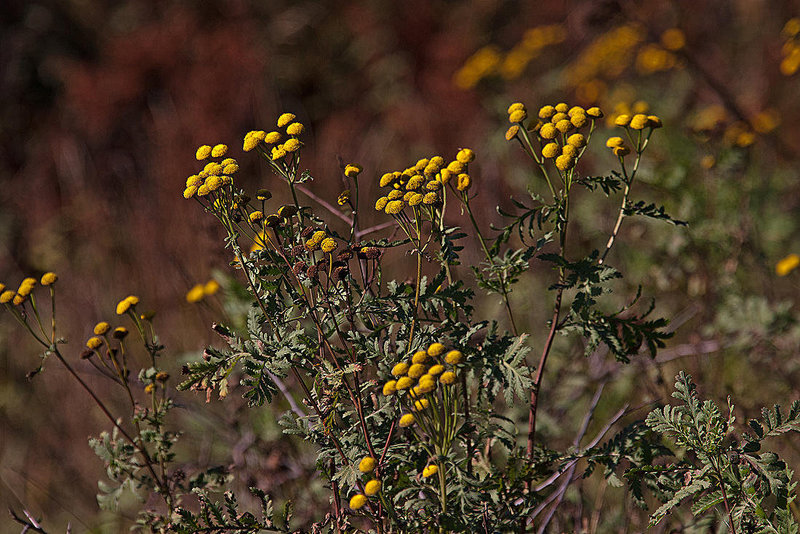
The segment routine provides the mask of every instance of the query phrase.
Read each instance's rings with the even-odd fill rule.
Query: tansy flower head
[[[284,113],[279,116],[277,122],[277,126],[280,128],[286,126],[293,121],[297,117],[291,113]]]
[[[463,360],[463,355],[460,351],[456,350],[452,350],[445,355],[445,360],[448,364],[455,365],[461,363]]]
[[[505,138],[508,142],[509,141],[513,139],[518,135],[520,128],[518,125],[511,125],[513,126],[509,127],[505,134]]]
[[[0,303],[5,304],[12,301],[14,298],[16,294],[13,290],[7,290],[1,293],[0,296]]]
[[[433,464],[429,464],[423,469],[422,476],[425,478],[427,478],[437,474],[439,469],[437,465]]]
[[[562,149],[562,154],[565,155],[572,157],[575,157],[577,153],[577,148],[569,144],[566,144]]]
[[[463,172],[464,168],[464,164],[458,160],[454,160],[448,164],[447,168],[451,173],[456,174]]]
[[[395,179],[395,174],[391,172],[388,172],[383,174],[381,178],[379,183],[380,187],[385,187],[391,184]]]
[[[648,117],[643,114],[635,114],[631,119],[629,124],[632,129],[637,130],[641,130],[645,128],[648,124]]]
[[[374,479],[369,481],[365,484],[364,491],[365,495],[370,496],[377,494],[381,488],[381,481]]]
[[[189,303],[196,303],[202,300],[204,297],[203,285],[197,284],[188,291],[185,296],[185,300]]]
[[[302,144],[299,140],[295,138],[291,138],[284,143],[283,147],[286,152],[295,152],[300,148]]]
[[[614,123],[615,125],[625,127],[629,124],[631,119],[629,115],[625,114],[620,114],[615,118]]]
[[[290,135],[296,136],[301,135],[304,131],[304,125],[298,122],[293,122],[287,126],[286,132]]]
[[[444,353],[446,349],[442,343],[436,342],[430,345],[427,350],[428,355],[433,357],[437,357]]]
[[[451,371],[447,371],[443,373],[442,374],[439,379],[442,384],[449,385],[455,383],[456,379],[456,374]]]
[[[375,458],[371,456],[364,456],[359,463],[358,468],[360,472],[364,473],[368,473],[374,470],[376,466],[377,462]]]
[[[415,364],[419,364],[424,363],[428,360],[428,355],[426,351],[424,351],[420,350],[420,351],[415,352],[413,356],[412,357],[412,363]]]
[[[360,165],[356,164],[348,164],[345,168],[344,172],[345,176],[352,178],[356,178],[362,171],[363,169]]]
[[[251,131],[246,134],[243,141],[243,150],[248,152],[254,149],[259,143],[265,139],[266,132],[258,130],[260,131]]]
[[[36,284],[36,280],[30,277],[26,277],[21,283],[17,291],[18,295],[25,297],[29,296],[33,290]]]
[[[116,339],[121,340],[125,338],[128,334],[128,332],[127,328],[123,327],[118,327],[113,330],[112,336]]]
[[[453,174],[449,169],[445,168],[440,170],[437,176],[437,180],[441,182],[443,184],[447,184],[450,180]]]
[[[382,392],[384,396],[388,396],[393,394],[397,391],[397,387],[396,386],[397,382],[394,380],[390,380],[384,384],[383,389],[382,387]]]
[[[433,376],[437,376],[442,373],[445,369],[443,365],[439,364],[433,366],[428,370],[428,374]]]
[[[792,253],[788,255],[777,263],[775,267],[775,271],[778,276],[786,276],[800,265],[800,255]]]
[[[419,159],[413,168],[418,172],[422,172],[427,166],[429,163],[429,159],[425,158]]]
[[[272,144],[278,143],[281,139],[282,137],[280,133],[281,132],[273,131],[272,132],[265,134],[264,138],[263,139],[265,143]]]
[[[427,369],[426,365],[419,363],[411,365],[408,371],[408,376],[412,378],[418,378],[424,375]]]
[[[424,182],[425,178],[421,175],[413,175],[408,181],[405,186],[408,191],[414,191],[421,187]]]
[[[586,110],[580,106],[576,105],[569,109],[567,113],[569,117],[571,117],[577,114],[586,114]]]
[[[322,251],[326,253],[331,253],[337,248],[337,244],[334,238],[328,237],[322,241],[320,246]]]
[[[613,148],[613,152],[615,156],[622,157],[630,153],[630,149],[624,145]]]
[[[420,193],[416,193],[412,192],[411,193],[407,201],[409,205],[413,207],[418,205],[422,203],[424,199],[424,195]]]
[[[271,157],[273,161],[275,161],[281,159],[287,155],[287,150],[283,148],[282,144],[281,146],[273,147],[273,148],[271,152]]]
[[[524,109],[520,109],[513,112],[509,114],[509,122],[514,123],[520,123],[527,118],[527,114]]]
[[[567,114],[563,112],[557,112],[551,117],[550,122],[554,124],[556,124],[562,120],[566,120],[569,118]]]
[[[403,428],[411,426],[416,422],[415,416],[412,414],[405,414],[400,418],[399,422],[399,426]]]
[[[220,285],[217,281],[212,279],[207,282],[203,287],[203,292],[205,296],[210,296],[215,294],[220,290]]]
[[[403,376],[398,379],[396,385],[396,389],[400,391],[407,389],[413,385],[414,381],[413,379],[407,376]]]
[[[548,158],[553,158],[557,156],[560,152],[558,143],[552,142],[545,145],[542,149],[542,153],[543,157]]]
[[[555,111],[561,113],[565,113],[569,110],[569,106],[565,103],[562,102],[555,105]]]
[[[474,161],[475,157],[474,151],[468,148],[463,148],[459,150],[456,156],[456,160],[464,164],[470,163],[470,162]]]
[[[400,200],[391,200],[385,206],[384,210],[387,214],[394,215],[398,214],[402,211],[404,207],[404,203]]]
[[[586,139],[583,134],[576,133],[569,136],[567,140],[568,144],[577,148],[581,148],[586,146]]]
[[[98,349],[101,345],[102,347],[103,342],[101,338],[94,336],[96,337],[92,337],[87,340],[86,345],[89,349],[94,350]]]
[[[345,206],[349,201],[351,197],[351,191],[348,189],[340,193],[337,198],[337,204],[341,206]]]
[[[462,173],[458,175],[456,188],[460,191],[466,191],[470,188],[471,184],[471,178],[467,173]]]
[[[224,156],[227,152],[228,146],[224,144],[217,144],[212,148],[211,153],[211,157],[218,158]]]
[[[602,118],[604,115],[600,108],[598,107],[591,107],[586,110],[586,115],[593,118]]]
[[[663,125],[661,120],[658,116],[654,115],[650,115],[647,117],[648,121],[648,126],[655,129],[657,128],[661,128]]]
[[[349,503],[350,509],[357,510],[361,508],[366,504],[368,499],[365,495],[361,494],[357,494],[350,499]]]
[[[586,115],[581,113],[582,114],[576,114],[571,117],[570,120],[571,123],[574,127],[579,129],[584,127],[587,124],[588,120]]]
[[[183,193],[183,196],[185,199],[189,199],[193,197],[198,190],[198,187],[194,186],[190,186],[185,189]]]
[[[93,330],[93,333],[98,336],[105,334],[110,330],[110,326],[109,323],[105,322],[98,322],[95,326]]]
[[[558,131],[555,126],[551,123],[546,123],[542,125],[539,131],[539,135],[544,139],[554,139],[558,133]]]
[[[420,399],[422,400],[415,401],[414,404],[414,410],[419,412],[425,409],[430,405],[430,401],[427,399]]]
[[[57,281],[58,277],[56,273],[52,272],[47,272],[42,276],[40,281],[43,286],[48,286],[53,284]]]
[[[196,187],[203,183],[203,179],[201,178],[197,175],[192,175],[188,178],[187,179],[186,184],[186,188],[194,186]]]
[[[606,142],[606,147],[611,148],[615,148],[623,145],[624,141],[621,137],[616,136],[609,138]]]
[[[551,105],[546,105],[541,107],[538,113],[538,117],[543,120],[547,120],[551,118],[556,112],[555,108]]]
[[[25,302],[26,298],[25,296],[17,294],[16,293],[13,297],[13,301],[12,302],[15,306],[19,306]]]
[[[239,167],[237,163],[236,162],[232,162],[225,165],[223,169],[223,173],[227,175],[231,175],[237,173],[239,169]]]
[[[389,201],[388,197],[384,196],[379,198],[378,198],[375,204],[375,210],[378,211],[383,211]]]
[[[406,362],[401,362],[397,364],[392,368],[391,374],[395,376],[402,376],[407,373],[410,366]]]
[[[524,104],[519,102],[514,102],[516,103],[513,103],[508,107],[507,112],[509,115],[517,111],[525,111],[526,109],[525,105]]]
[[[423,203],[426,205],[431,205],[436,204],[439,200],[439,194],[435,191],[431,191],[423,195]]]
[[[566,133],[574,128],[573,124],[568,119],[564,119],[559,121],[555,124],[556,129],[562,133]]]
[[[203,145],[197,148],[196,155],[196,160],[201,161],[207,159],[211,155],[212,147],[208,145]]]
[[[556,158],[555,164],[558,169],[562,171],[566,171],[573,167],[575,162],[574,157],[566,154],[562,154]]]
[[[251,222],[256,222],[261,220],[265,217],[262,211],[255,211],[251,213],[250,213],[248,217]]]

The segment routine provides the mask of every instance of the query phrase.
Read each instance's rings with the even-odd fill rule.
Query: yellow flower
[[[443,373],[442,373],[439,379],[442,384],[449,385],[455,383],[456,379],[456,374],[451,371],[447,371]]]
[[[425,178],[421,175],[418,174],[411,177],[408,181],[405,186],[406,190],[410,191],[414,191],[420,188],[424,182]],[[391,192],[389,196],[391,199]]]
[[[204,168],[206,176],[213,175],[217,175],[221,173],[223,169],[222,164],[215,162],[209,162]]]
[[[559,146],[556,142],[552,142],[545,145],[542,149],[542,155],[546,158],[552,158],[556,157],[559,153]]]
[[[437,357],[444,353],[446,347],[442,343],[436,342],[430,345],[427,350],[428,355],[433,357]]]
[[[606,147],[611,148],[615,148],[623,145],[624,141],[621,137],[616,136],[609,138],[606,142]]]
[[[425,374],[427,368],[424,364],[416,363],[411,366],[408,371],[408,377],[414,378],[418,378]]]
[[[568,144],[577,148],[583,148],[586,144],[586,139],[581,133],[577,133],[568,137],[567,142]]]
[[[350,499],[349,503],[350,509],[357,510],[361,508],[366,504],[368,499],[365,495],[361,494],[357,494]]]
[[[573,126],[578,129],[583,128],[587,124],[588,120],[585,114],[579,113],[571,116],[570,121]]]
[[[513,103],[508,107],[507,112],[510,115],[515,112],[518,111],[525,111],[526,109],[525,105],[523,103],[518,102],[514,103]]]
[[[109,323],[105,322],[98,322],[95,326],[93,330],[93,333],[98,336],[105,334],[110,330],[110,326]]]
[[[527,114],[524,109],[520,109],[513,112],[509,114],[509,122],[514,123],[520,123],[527,118]]]
[[[561,113],[565,113],[569,110],[569,106],[565,103],[562,102],[555,105],[555,111]]]
[[[628,154],[630,153],[630,149],[623,145],[624,146],[619,146],[614,148],[613,151],[614,155],[619,157],[623,157]]]
[[[436,191],[432,191],[427,193],[423,196],[423,203],[427,205],[431,205],[436,204],[439,200],[439,196],[437,192]]]
[[[663,46],[667,49],[673,51],[679,50],[685,46],[685,35],[679,28],[670,28],[663,32],[660,39]]]
[[[445,168],[440,170],[437,176],[437,180],[443,184],[447,184],[450,180],[453,174],[449,169]]]
[[[380,491],[381,487],[381,481],[374,479],[366,483],[364,488],[364,492],[367,496],[371,496],[376,494]]]
[[[572,145],[568,144],[564,146],[562,150],[562,154],[567,156],[574,157],[576,156],[577,152],[577,148]]]
[[[391,184],[395,179],[395,174],[391,172],[388,172],[383,174],[381,178],[379,183],[380,187],[385,187]]]
[[[779,276],[786,276],[800,265],[800,256],[793,253],[788,255],[777,263],[775,267],[776,274]]]
[[[113,337],[120,340],[125,338],[128,334],[128,332],[127,328],[123,327],[119,327],[115,328],[112,334]]]
[[[430,405],[430,401],[427,399],[420,399],[422,400],[415,401],[414,404],[414,410],[417,411],[421,411],[425,409]]]
[[[23,297],[28,297],[33,290],[36,284],[36,280],[30,277],[26,277],[21,283],[17,291],[17,294]]]
[[[216,144],[211,151],[211,157],[218,158],[224,156],[227,152],[228,146],[224,144]]]
[[[539,131],[539,135],[544,139],[554,139],[558,132],[555,126],[551,123],[547,123],[541,126]]]
[[[468,148],[463,148],[456,154],[456,160],[464,164],[470,163],[470,162],[474,161],[475,157],[474,151]]]
[[[573,167],[575,162],[574,157],[566,154],[563,154],[557,157],[555,162],[558,169],[562,171],[566,171]]]
[[[384,384],[383,389],[382,387],[382,392],[384,396],[388,396],[396,392],[397,391],[397,387],[396,386],[397,382],[394,380],[390,380]]]
[[[264,215],[262,211],[255,211],[251,213],[250,213],[248,217],[250,221],[254,223],[263,219]]]
[[[304,125],[298,122],[295,122],[288,125],[286,130],[287,134],[296,136],[301,135],[304,131]]]
[[[203,284],[197,284],[190,289],[187,293],[185,298],[188,303],[196,303],[202,300],[204,297]]]
[[[235,174],[239,169],[239,165],[235,162],[231,163],[229,163],[224,166],[223,171],[224,174],[229,175]]]
[[[278,143],[281,139],[282,137],[280,133],[281,132],[273,131],[265,135],[263,139],[265,143],[272,144]]]
[[[585,115],[586,114],[586,110],[582,107],[576,105],[569,109],[567,113],[569,117],[573,117],[574,115],[579,114]]]
[[[384,196],[379,198],[378,198],[375,204],[375,210],[377,211],[383,211],[389,201],[388,197]]]
[[[26,299],[27,298],[21,295],[17,294],[13,296],[13,301],[12,301],[15,306],[18,306],[24,303]]]
[[[89,349],[93,350],[97,350],[101,345],[102,347],[103,342],[101,338],[94,336],[96,337],[92,337],[87,340],[86,345]]]
[[[294,138],[292,138],[284,142],[283,147],[286,152],[295,152],[301,147],[302,143],[298,140]]]
[[[546,105],[541,107],[538,113],[538,117],[543,120],[547,120],[554,116],[556,112],[554,106],[550,105]]]
[[[331,253],[337,248],[337,244],[334,238],[328,237],[321,242],[321,250],[326,253]]]
[[[405,375],[408,371],[410,366],[404,362],[400,362],[394,366],[391,372],[392,376],[401,376]]]
[[[351,191],[348,189],[340,193],[337,198],[337,204],[341,206],[347,205],[351,197]]]
[[[287,155],[287,151],[284,149],[282,145],[276,147],[275,148],[274,146],[271,152],[271,158],[273,161],[281,159]]]
[[[456,190],[461,191],[465,191],[469,189],[471,185],[471,178],[467,173],[462,173],[458,175]]]
[[[266,132],[262,131],[250,131],[245,135],[243,143],[243,150],[248,152],[254,149],[261,141],[265,139]]]
[[[604,115],[600,108],[598,107],[591,107],[586,110],[586,115],[587,115],[593,118],[602,118]]]
[[[216,175],[212,175],[207,178],[204,184],[208,191],[214,191],[218,189],[222,186],[222,179]]]
[[[512,125],[512,126],[508,128],[507,132],[505,134],[505,138],[508,142],[517,136],[520,129],[521,128],[517,125]]]
[[[439,364],[433,366],[428,370],[428,374],[433,376],[437,376],[442,373],[445,369],[443,365]],[[452,352],[456,352],[458,351],[454,351]]]
[[[464,168],[465,168],[463,163],[457,160],[454,160],[448,164],[447,168],[451,173],[456,174],[463,172]]]
[[[188,178],[187,179],[186,184],[186,188],[194,186],[196,187],[203,183],[203,179],[201,178],[197,175],[192,175]]]
[[[345,176],[353,178],[357,177],[361,173],[363,169],[360,165],[356,164],[348,164],[345,168],[344,172]]]
[[[654,115],[650,115],[647,117],[648,121],[648,126],[655,129],[660,128],[664,125],[663,124],[661,120],[658,116]]]
[[[558,121],[555,125],[556,129],[562,133],[566,133],[574,128],[574,127],[570,120],[565,119]]]
[[[277,122],[277,126],[280,128],[286,126],[293,121],[297,117],[291,113],[284,113],[279,116]]]
[[[257,200],[264,202],[272,198],[272,194],[266,189],[260,189],[256,192],[256,196]]]
[[[645,128],[648,124],[648,117],[643,114],[635,114],[630,120],[630,127],[635,130],[641,130]]]
[[[212,147],[208,145],[203,145],[197,148],[196,155],[196,160],[201,161],[207,159],[211,155]]]
[[[16,295],[16,293],[12,290],[7,290],[0,294],[0,303],[5,304],[12,301]]]
[[[124,299],[117,304],[116,311],[117,315],[122,315],[126,313],[130,308],[138,303],[138,298],[134,296],[129,296]]]
[[[415,352],[413,356],[412,357],[412,363],[415,364],[419,364],[424,363],[428,360],[428,355],[426,351],[421,350],[416,352]]]
[[[377,462],[375,458],[371,456],[365,456],[359,463],[358,468],[360,472],[364,473],[368,473],[374,470],[376,466]]]
[[[40,281],[42,286],[48,286],[53,284],[57,281],[58,277],[56,273],[52,272],[47,272],[42,276]]]
[[[556,124],[562,120],[565,120],[569,118],[567,114],[563,112],[557,112],[551,117],[550,122],[554,124]]]
[[[203,292],[205,296],[210,296],[215,294],[220,290],[220,285],[217,281],[212,279],[207,282],[203,287]]]
[[[199,188],[198,187],[196,192],[197,196],[205,196],[209,194],[209,189],[207,185],[203,184]],[[184,195],[186,195],[187,191],[186,192],[185,190]]]
[[[620,114],[615,118],[614,123],[615,125],[625,127],[630,123],[631,118],[629,115],[625,114]]]
[[[413,385],[414,381],[413,379],[407,376],[403,376],[397,380],[396,385],[396,390],[401,391],[407,389]]]
[[[423,469],[422,476],[425,478],[427,478],[437,474],[439,469],[437,465],[433,464],[429,464]]]
[[[424,197],[422,194],[418,193],[411,192],[411,194],[409,197],[408,202],[409,206],[413,207],[418,205],[422,203],[424,199]]]
[[[416,420],[413,414],[405,414],[400,418],[399,422],[399,426],[403,428],[411,426],[416,422]]]
[[[387,214],[394,215],[398,214],[404,209],[404,205],[403,201],[399,200],[390,200],[386,205],[384,210]]]

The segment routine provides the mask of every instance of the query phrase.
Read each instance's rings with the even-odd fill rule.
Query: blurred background
[[[664,119],[647,153],[633,197],[666,206],[668,213],[689,223],[687,229],[644,220],[627,220],[609,261],[627,275],[618,288],[620,303],[640,285],[646,298],[657,297],[657,314],[670,318],[677,333],[655,361],[642,357],[626,368],[608,361],[602,351],[588,359],[557,347],[543,387],[547,395],[541,437],[556,446],[570,444],[598,382],[610,380],[596,414],[596,428],[623,405],[645,406],[625,421],[644,417],[653,401],[666,401],[677,369],[691,371],[703,395],[722,402],[731,394],[741,422],[764,406],[800,398],[800,330],[797,323],[800,273],[781,259],[800,251],[798,152],[800,148],[800,20],[796,2],[785,0],[629,0],[508,1],[344,0],[340,1],[5,0],[0,17],[0,277],[12,288],[25,276],[59,272],[59,326],[74,360],[96,321],[113,319],[115,303],[132,292],[157,313],[155,321],[174,374],[214,339],[209,325],[231,311],[237,284],[214,219],[180,197],[186,177],[196,171],[195,150],[199,144],[228,143],[242,167],[238,184],[252,191],[264,186],[284,195],[276,178],[240,147],[248,129],[272,129],[277,115],[290,110],[307,126],[303,166],[314,175],[313,192],[331,201],[342,189],[343,163],[363,164],[362,184],[435,153],[451,158],[463,146],[476,149],[479,221],[502,224],[494,208],[542,187],[518,145],[504,141],[507,104],[522,100],[530,110],[558,102],[601,106],[610,121],[618,113],[648,112]],[[31,382],[24,375],[39,364],[37,350],[7,314],[0,313],[0,508],[28,509],[57,532],[69,522],[76,531],[116,532],[126,530],[140,503],[124,501],[120,516],[98,512],[94,494],[104,471],[86,441],[109,425],[55,360]],[[282,439],[275,421],[283,406],[249,411],[236,393],[223,402],[178,393],[188,446],[181,458],[190,466],[225,465],[236,477],[238,487],[256,485],[283,500],[301,497],[297,528],[316,516],[310,494],[324,485],[313,476],[314,456],[300,444]],[[641,530],[646,513],[626,509],[624,492],[593,477],[567,494],[562,525],[605,531]],[[580,204],[572,256],[604,246],[620,199],[593,195]],[[549,303],[545,290],[553,276],[546,266],[533,262],[533,277],[515,289],[511,301]],[[535,347],[541,340],[550,305],[524,307]],[[582,172],[600,175],[614,166],[598,141]],[[199,303],[187,303],[187,290],[211,279],[219,280],[223,290]],[[502,316],[498,299],[480,294],[479,320]],[[77,362],[96,389],[112,391],[102,379]],[[797,462],[800,446],[784,441],[780,451]],[[692,524],[689,515],[671,517],[672,527]],[[12,521],[0,520],[0,532],[18,532]],[[367,207],[378,187],[367,184]]]

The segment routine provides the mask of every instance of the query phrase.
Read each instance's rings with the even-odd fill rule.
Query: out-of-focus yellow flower
[[[777,263],[775,267],[775,271],[778,276],[785,276],[797,268],[800,264],[800,255],[793,253],[788,255],[782,259]]]
[[[201,284],[195,284],[186,294],[185,298],[188,303],[196,303],[201,301],[204,297],[204,286]]]
[[[364,491],[365,495],[370,496],[377,494],[381,488],[381,481],[374,479],[369,481],[365,484]]]
[[[350,499],[349,503],[350,509],[357,510],[361,508],[366,504],[368,499],[365,495],[361,494],[357,494]]]
[[[204,296],[210,296],[215,294],[220,290],[220,285],[217,281],[212,279],[205,283],[203,287]]]

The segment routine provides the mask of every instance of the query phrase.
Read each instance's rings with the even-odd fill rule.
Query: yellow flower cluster
[[[639,25],[627,24],[612,29],[598,37],[584,49],[568,69],[567,75],[570,85],[577,87],[590,81],[600,78],[612,79],[617,77],[631,64],[635,51],[645,38],[645,31]]]
[[[788,20],[783,27],[781,34],[785,40],[782,49],[782,60],[780,64],[780,72],[786,76],[793,76],[800,68],[800,18],[795,17]]]
[[[211,296],[218,292],[220,285],[217,281],[212,279],[204,284],[197,284],[188,291],[185,298],[188,303],[196,303],[201,301],[206,297]]]
[[[374,478],[369,475],[373,472],[377,464],[376,458],[370,456],[365,456],[360,460],[358,467],[359,471],[364,474],[370,476],[370,479],[364,484],[363,493],[358,493],[352,497],[349,502],[350,508],[354,510],[360,509],[368,502],[368,498],[377,494],[382,489],[382,484],[380,480]]]
[[[5,304],[8,306],[19,306],[25,303],[30,297],[37,283],[37,279],[30,277],[26,277],[20,284],[17,290],[8,289],[5,284],[0,283],[0,304]],[[42,286],[51,286],[57,281],[58,277],[54,272],[47,272],[41,277],[40,282]]]
[[[279,116],[277,123],[278,128],[283,129],[288,137],[285,141],[281,142],[285,137],[280,131],[272,131],[268,133],[262,130],[251,131],[246,134],[243,141],[243,150],[247,152],[251,151],[257,148],[262,151],[273,161],[280,160],[298,151],[302,147],[303,143],[299,140],[299,136],[304,133],[305,129],[303,124],[295,121],[296,117],[293,113],[284,113]]]
[[[463,354],[457,350],[448,351],[442,343],[432,343],[426,350],[419,350],[413,354],[410,361],[397,363],[390,372],[395,378],[388,381],[383,385],[382,392],[384,396],[397,395],[408,412],[399,419],[399,427],[410,427],[420,422],[427,431],[434,425],[433,416],[428,409],[431,405],[441,405],[444,397],[449,394],[448,387],[456,383],[457,377],[455,370],[463,361]]]
[[[139,302],[139,297],[131,295],[124,299],[119,302],[116,307],[116,311],[117,315],[123,315],[136,306]]]
[[[542,155],[544,159],[553,159],[557,168],[564,173],[575,167],[588,142],[588,136],[594,128],[595,121],[603,116],[603,112],[597,107],[593,107],[586,109],[580,106],[570,106],[564,102],[553,105],[546,105],[540,108],[537,115],[537,122],[532,128],[536,133],[542,145]],[[512,127],[506,135],[507,139],[514,138],[528,116],[526,107],[521,103],[513,103],[507,110]],[[581,133],[585,128],[589,128],[587,134]]]
[[[536,58],[545,47],[562,43],[567,35],[566,28],[560,24],[537,26],[526,31],[522,38],[506,55],[497,47],[493,45],[488,45],[480,49],[467,59],[463,65],[454,75],[454,82],[457,87],[464,90],[472,88],[484,78],[499,75],[508,81],[518,78],[532,60]]]
[[[653,130],[657,129],[662,127],[662,122],[660,118],[654,115],[647,115],[640,113],[632,116],[623,114],[617,116],[615,120],[615,125],[626,129],[626,133],[629,139],[633,139],[633,132],[639,132],[638,143],[634,149],[639,153],[644,147],[643,141],[648,139]],[[615,136],[610,138],[606,142],[606,146],[612,150],[615,156],[622,158],[632,151],[625,143],[622,137]]]
[[[662,33],[659,44],[651,43],[644,46],[637,52],[636,65],[638,71],[644,74],[649,74],[661,71],[669,70],[680,66],[680,62],[678,56],[674,53],[684,47],[686,41],[684,33],[679,28],[670,28]]]
[[[397,217],[408,206],[416,209],[417,206],[436,206],[441,202],[443,187],[449,184],[451,188],[459,192],[464,193],[469,190],[473,182],[468,172],[468,166],[475,158],[474,152],[468,148],[462,148],[457,153],[455,159],[445,165],[445,160],[440,155],[421,159],[414,165],[409,167],[402,171],[388,172],[381,177],[379,186],[391,189],[387,194],[378,198],[375,204],[375,209]]]
[[[788,255],[782,259],[776,264],[775,269],[777,276],[785,276],[797,268],[800,264],[800,255],[792,253]]]
[[[190,176],[187,180],[183,195],[185,199],[198,198],[207,196],[216,197],[215,192],[226,186],[231,186],[233,182],[233,175],[238,172],[239,168],[237,161],[233,158],[220,159],[228,152],[228,145],[218,144],[213,147],[209,145],[202,145],[197,149],[196,157],[200,162],[212,158],[199,173]],[[220,161],[212,161],[217,158]]]

